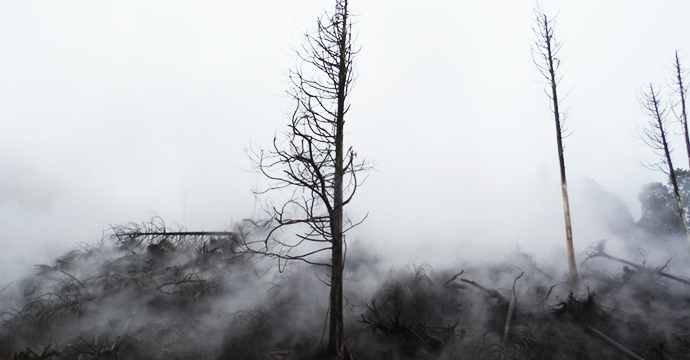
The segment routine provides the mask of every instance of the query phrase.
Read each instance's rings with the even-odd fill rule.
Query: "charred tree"
[[[680,111],[675,113],[682,127],[689,163],[688,169],[690,169],[690,135],[689,135],[685,100],[686,96],[687,90],[683,82],[685,70],[681,67],[677,50],[675,53],[675,64],[674,62],[675,77],[673,87],[680,99],[676,105],[680,107]]]
[[[652,84],[649,84],[649,92],[644,92],[640,98],[640,102],[643,110],[649,118],[647,125],[641,132],[640,136],[645,143],[662,159],[659,162],[643,165],[649,169],[658,170],[667,175],[673,189],[673,195],[675,196],[679,214],[689,243],[690,243],[690,232],[688,232],[688,220],[685,215],[685,211],[683,207],[683,201],[681,197],[676,176],[676,172],[673,167],[673,161],[671,157],[671,148],[668,142],[668,122],[666,118],[667,113],[666,109],[661,107],[661,99],[659,95]]]
[[[564,117],[559,108],[559,100],[557,90],[561,77],[558,73],[560,62],[557,56],[561,48],[561,43],[557,42],[554,36],[554,19],[549,17],[540,9],[535,9],[535,23],[533,30],[536,36],[532,49],[533,61],[546,80],[547,84],[546,95],[551,99],[551,109],[553,113],[556,127],[556,134],[564,211],[567,247],[570,276],[571,283],[576,283],[578,279],[574,250],[570,211],[564,157],[563,139],[565,136]]]
[[[651,83],[648,92],[644,92],[639,99],[643,110],[649,118],[645,128],[640,131],[640,137],[661,159],[658,163],[644,164],[647,168],[660,171],[667,175],[672,186],[673,194],[674,194],[685,233],[690,244],[690,232],[688,228],[688,222],[685,213],[680,192],[675,170],[672,163],[671,150],[668,140],[668,131],[667,110],[661,106],[661,99]]]
[[[284,141],[274,140],[271,150],[253,150],[250,156],[257,170],[267,177],[271,184],[266,191],[288,189],[292,194],[287,201],[269,209],[273,224],[266,237],[253,241],[244,241],[248,250],[277,258],[280,264],[294,259],[331,268],[330,283],[330,304],[328,353],[331,358],[343,359],[345,355],[343,320],[343,278],[345,233],[358,224],[344,218],[343,210],[351,201],[362,180],[356,176],[367,168],[366,162],[356,160],[356,154],[351,147],[345,148],[344,135],[345,116],[350,106],[348,102],[353,76],[353,58],[357,52],[352,46],[351,27],[347,0],[336,0],[334,12],[318,20],[316,32],[305,34],[306,43],[296,52],[301,63],[297,70],[289,72],[290,87],[288,93],[295,105]],[[280,230],[293,224],[299,227],[294,238],[280,236]],[[329,252],[331,257],[328,262],[321,255]]]

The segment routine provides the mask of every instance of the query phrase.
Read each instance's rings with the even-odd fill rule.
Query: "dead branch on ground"
[[[493,298],[496,298],[501,303],[509,303],[510,301],[502,295],[496,290],[490,289],[488,289],[477,283],[473,281],[465,279],[461,279],[462,282],[465,282],[474,286],[483,291]]]
[[[625,260],[611,255],[605,252],[605,240],[601,240],[586,253],[587,257],[585,261],[591,258],[602,257],[610,259],[633,267],[639,270],[652,272],[653,273],[685,284],[690,286],[690,280],[684,279],[667,273],[661,270],[667,268],[668,262],[660,269],[654,269]]]
[[[523,270],[520,275],[515,278],[512,290],[512,298],[511,298],[505,324],[503,340],[502,343],[501,358],[505,357],[504,356],[505,345],[510,331],[510,327],[515,310],[516,306],[516,293],[515,289],[518,278],[519,279],[525,274]]]
[[[588,326],[587,329],[593,333],[621,352],[630,359],[635,360],[645,360],[614,340],[592,326]]]

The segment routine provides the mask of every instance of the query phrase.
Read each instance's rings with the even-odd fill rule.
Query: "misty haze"
[[[0,268],[0,360],[73,359],[377,359],[690,359],[690,143],[686,108],[690,3],[507,1],[465,4],[335,0],[235,2],[124,1],[105,3],[77,0],[42,2],[9,0],[0,4]]]

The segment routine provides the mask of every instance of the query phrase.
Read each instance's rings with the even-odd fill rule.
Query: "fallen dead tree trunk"
[[[595,301],[593,293],[589,293],[587,297],[582,299],[575,298],[571,292],[566,300],[562,300],[558,306],[553,309],[560,314],[568,313],[571,317],[570,323],[577,325],[585,333],[596,336],[608,344],[614,349],[620,352],[630,359],[635,360],[645,360],[636,354],[626,347],[605,334],[597,328],[598,326],[611,327],[617,328],[623,326],[600,308]]]
[[[490,297],[495,298],[500,302],[503,303],[508,303],[511,302],[496,290],[492,289],[488,289],[477,283],[473,281],[465,279],[461,279],[461,281],[469,284],[472,285],[488,294]]]
[[[500,305],[508,304],[508,309],[506,317],[501,346],[501,353],[500,358],[503,359],[505,354],[505,345],[509,334],[512,321],[517,305],[517,297],[515,287],[518,279],[519,279],[524,275],[524,271],[514,279],[511,299],[509,300],[496,290],[486,288],[478,283],[467,279],[460,279],[464,282],[470,284],[483,291],[491,297],[497,299]],[[458,276],[456,275],[453,279]]]
[[[203,249],[214,245],[213,242],[225,242],[231,244],[235,242],[236,238],[236,233],[231,231],[187,231],[185,227],[180,227],[175,231],[171,231],[160,217],[154,216],[149,222],[137,223],[132,223],[117,225],[111,225],[112,234],[110,237],[117,243],[132,246],[138,246],[142,244],[157,246],[164,243],[168,243],[178,246],[187,246],[191,245]]]
[[[509,305],[508,313],[507,313],[504,330],[504,334],[502,343],[501,348],[501,359],[505,358],[504,357],[505,351],[505,346],[510,330],[512,320],[517,304],[517,297],[515,289],[518,278],[519,280],[524,274],[524,270],[519,276],[515,278],[513,285],[512,292],[512,296]]]
[[[113,237],[119,242],[123,244],[134,244],[138,245],[142,243],[146,243],[150,245],[157,245],[167,241],[177,246],[184,245],[192,245],[206,247],[211,244],[213,240],[226,239],[230,242],[235,242],[235,233],[228,231],[179,231],[175,232],[159,231],[116,231]]]
[[[587,329],[591,332],[595,334],[606,342],[613,347],[624,354],[627,358],[634,360],[644,360],[644,359],[614,340],[595,328],[588,325]]]
[[[596,257],[602,257],[610,259],[633,267],[640,270],[649,271],[656,274],[685,284],[690,286],[690,280],[684,279],[664,272],[660,270],[646,267],[611,255],[605,252],[605,242],[606,241],[602,240],[587,254],[587,258],[585,260]]]
[[[597,337],[628,358],[632,360],[645,360],[623,345],[596,328],[593,322],[601,321],[601,317],[605,317],[605,313],[596,313],[602,311],[593,303],[593,294],[583,300],[574,299],[571,294],[569,298],[561,303],[561,307],[556,311],[570,313],[578,326],[582,332]],[[517,300],[515,288],[516,282],[524,275],[523,271],[514,281],[512,295],[510,301],[496,290],[487,288],[474,281],[463,279],[460,280],[481,290],[492,298],[496,298],[499,306],[508,306],[502,340],[500,344],[500,359],[506,358],[506,345],[513,321],[514,314],[517,309]]]

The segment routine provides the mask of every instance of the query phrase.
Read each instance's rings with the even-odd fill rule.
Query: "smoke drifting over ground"
[[[274,261],[237,252],[238,233],[201,237],[172,235],[180,229],[167,229],[159,218],[150,223],[115,227],[101,243],[86,245],[58,257],[52,265],[37,266],[32,275],[8,286],[0,294],[3,310],[0,337],[2,359],[317,359],[323,355],[328,289],[320,280],[328,280],[327,268],[293,264],[283,273],[277,272]],[[409,263],[394,268],[379,254],[363,243],[350,243],[345,272],[346,345],[353,359],[598,359],[640,356],[645,359],[687,359],[690,352],[690,286],[657,274],[654,269],[686,276],[687,251],[681,251],[668,263],[674,244],[683,249],[682,239],[660,238],[664,247],[642,242],[612,240],[583,254],[580,270],[582,283],[574,288],[566,282],[566,267],[550,265],[518,251],[483,262],[458,256],[452,264]],[[637,269],[602,256],[612,254],[644,265]],[[604,218],[614,231],[636,231],[634,226],[621,229],[619,222]],[[171,233],[146,237],[129,237],[124,234],[149,232]]]
[[[642,83],[669,77],[662,65],[688,40],[687,4],[564,3],[558,30],[564,37],[564,88],[573,92],[567,155],[576,250],[582,283],[574,287],[564,282],[567,271],[552,125],[529,51],[533,1],[471,2],[410,6],[373,1],[355,3],[362,49],[348,135],[358,153],[377,162],[377,169],[349,208],[355,218],[369,211],[369,219],[350,235],[345,274],[347,349],[354,359],[602,359],[610,358],[687,359],[690,352],[690,287],[664,275],[690,277],[690,251],[665,204],[662,183],[659,208],[629,209],[641,184],[655,177],[636,165],[651,156],[628,131],[641,116],[633,90]],[[273,133],[284,130],[284,71],[295,64],[289,49],[323,10],[322,1],[185,3],[181,2],[55,2],[39,11],[29,1],[0,3],[0,123],[0,217],[2,221],[0,265],[0,359],[310,359],[322,356],[328,292],[326,269],[293,264],[280,274],[271,260],[238,252],[233,235],[184,238],[167,234],[133,239],[115,237],[106,224],[145,218],[149,210],[196,230],[226,230],[257,205],[249,190],[257,181],[254,174],[238,171],[247,162],[240,147],[259,133],[268,145]],[[63,254],[66,245],[99,237],[103,229],[104,239]],[[156,220],[143,228],[172,231]],[[641,268],[611,259],[611,255],[645,266]],[[607,186],[579,178],[588,173]]]
[[[0,275],[11,276],[25,263],[46,262],[74,244],[99,238],[107,224],[146,219],[150,211],[192,229],[221,230],[250,215],[255,202],[249,190],[256,182],[256,175],[239,170],[249,166],[241,146],[251,141],[267,145],[285,127],[285,72],[296,64],[291,49],[302,45],[302,35],[324,11],[324,1],[211,2],[204,4],[153,0],[145,6],[133,0],[107,4],[73,0],[37,7],[21,0],[0,3],[0,79],[0,123],[0,176],[8,187],[21,178],[22,206],[14,195],[0,197],[0,216],[4,221],[0,240],[5,254],[0,254]],[[408,249],[400,255],[406,262],[417,238],[435,238],[445,242],[489,243],[492,247],[517,242],[530,253],[561,245],[558,176],[552,120],[529,50],[534,1],[463,2],[392,6],[380,1],[352,2],[361,54],[348,127],[348,139],[360,155],[375,162],[380,173],[373,174],[350,208],[358,215],[371,212],[361,236],[372,242],[383,240]],[[639,4],[544,1],[549,13],[559,12],[558,29],[563,41],[564,91],[571,91],[565,105],[572,105],[566,154],[571,187],[576,174],[588,174],[634,207],[640,185],[659,177],[638,166],[639,161],[654,158],[630,133],[642,116],[634,91],[647,81],[665,82],[673,50],[687,48],[688,23],[684,18],[690,4],[671,3]],[[575,229],[576,246],[589,244],[601,236],[583,241]],[[399,27],[401,18],[419,26]],[[391,61],[399,49],[411,49]],[[621,40],[612,48],[611,36]]]

